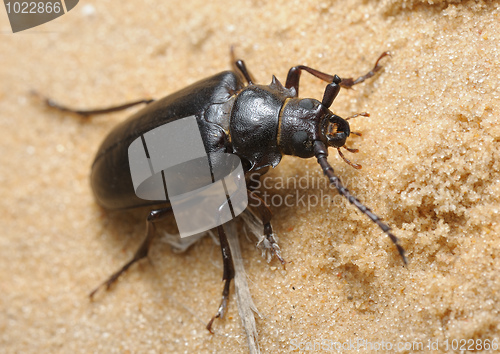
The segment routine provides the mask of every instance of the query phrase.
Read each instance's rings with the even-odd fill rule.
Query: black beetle
[[[378,61],[390,53],[385,52],[378,58],[372,70],[356,79],[342,79],[336,75],[329,75],[301,64],[290,69],[284,86],[273,76],[271,85],[256,85],[242,60],[236,60],[232,50],[233,70],[220,73],[191,85],[160,100],[141,100],[110,108],[95,110],[76,110],[62,106],[47,98],[46,103],[51,107],[85,116],[118,111],[144,102],[147,106],[114,128],[104,141],[98,151],[92,166],[91,181],[93,190],[98,203],[108,210],[118,210],[148,206],[152,208],[147,220],[146,238],[131,260],[91,293],[91,298],[102,285],[108,288],[134,263],[147,256],[150,245],[155,235],[155,223],[171,214],[172,209],[168,202],[142,200],[136,196],[131,179],[127,149],[132,142],[155,127],[189,116],[195,116],[207,154],[220,152],[236,154],[242,161],[246,179],[250,179],[266,173],[270,166],[276,167],[284,154],[305,158],[315,157],[325,174],[338,191],[382,229],[396,246],[405,264],[407,263],[404,249],[385,223],[345,188],[327,161],[328,147],[335,147],[343,159],[356,169],[361,167],[346,159],[339,148],[344,148],[352,152],[358,151],[344,146],[351,133],[349,123],[329,110],[341,87],[349,88],[370,78],[381,68]],[[230,282],[234,276],[234,268],[228,242],[223,227],[219,225],[218,230],[224,263],[223,278],[225,282],[221,303],[216,314],[206,326],[210,331],[214,319],[223,316],[228,300]],[[321,102],[310,98],[298,99],[299,81],[302,70],[328,83]],[[264,234],[277,258],[284,264],[273,234],[269,207],[261,200],[258,210],[264,226]],[[258,199],[249,185],[248,193],[253,199]]]

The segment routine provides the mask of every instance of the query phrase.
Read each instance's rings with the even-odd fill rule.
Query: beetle
[[[233,68],[197,82],[179,91],[159,100],[144,99],[109,108],[92,110],[74,110],[46,98],[46,104],[51,107],[85,116],[119,111],[139,104],[147,104],[144,108],[114,128],[105,139],[98,150],[92,166],[91,185],[98,204],[109,210],[121,210],[147,206],[151,208],[146,223],[146,236],[133,258],[90,293],[91,299],[101,287],[109,288],[130,266],[146,256],[156,233],[155,224],[172,214],[172,207],[169,202],[144,200],[136,196],[131,177],[127,150],[130,144],[145,133],[161,125],[190,116],[195,116],[207,154],[228,153],[237,155],[241,159],[246,180],[263,175],[272,167],[276,167],[284,154],[305,158],[315,157],[324,174],[342,195],[384,231],[395,245],[404,263],[407,264],[405,252],[398,239],[391,231],[390,227],[345,188],[327,160],[329,146],[335,148],[343,160],[356,169],[362,167],[346,159],[340,149],[357,152],[344,146],[350,134],[361,134],[350,131],[349,118],[343,119],[329,109],[341,88],[349,89],[375,75],[381,68],[378,62],[390,52],[382,53],[371,70],[356,79],[330,75],[304,65],[293,66],[288,72],[284,87],[273,74],[270,85],[259,85],[255,83],[243,60],[236,59],[231,49]],[[220,306],[207,325],[209,332],[215,318],[223,317],[228,301],[230,283],[235,274],[227,237],[222,226],[217,226],[223,258],[223,274],[224,286]],[[257,208],[264,228],[264,236],[276,257],[284,264],[271,224],[271,213],[269,208],[248,185],[248,197],[261,200]],[[328,83],[321,101],[310,98],[299,98],[299,79],[304,71]]]

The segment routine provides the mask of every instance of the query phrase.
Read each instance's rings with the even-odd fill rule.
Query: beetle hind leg
[[[221,248],[223,259],[223,274],[224,286],[222,294],[222,299],[218,309],[215,315],[211,319],[208,323],[206,327],[209,332],[213,333],[211,326],[216,318],[223,318],[226,311],[229,298],[230,288],[230,284],[235,275],[235,271],[231,252],[227,236],[222,225],[217,227]]]
[[[151,211],[147,219],[147,226],[146,237],[134,255],[132,259],[123,266],[117,271],[110,276],[106,281],[101,284],[90,293],[89,296],[92,299],[98,290],[104,287],[108,290],[112,284],[116,282],[119,277],[125,272],[135,263],[143,258],[147,257],[152,242],[156,235],[156,228],[154,224],[155,223],[162,220],[172,212],[172,207],[168,207]]]
[[[83,117],[87,117],[93,115],[106,114],[121,111],[140,104],[148,104],[154,101],[154,99],[142,99],[134,101],[119,105],[104,108],[92,109],[77,109],[65,106],[60,104],[49,98],[43,96],[36,91],[32,91],[33,95],[39,98],[44,102],[47,107],[59,110],[59,111],[72,113]]]

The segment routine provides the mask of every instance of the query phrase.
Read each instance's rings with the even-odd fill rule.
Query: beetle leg
[[[60,104],[49,98],[45,97],[41,95],[38,92],[34,91],[31,93],[36,96],[41,98],[48,107],[56,109],[60,111],[72,113],[85,117],[93,115],[105,114],[120,111],[143,103],[148,104],[154,101],[154,99],[143,99],[119,105],[100,109],[81,110],[68,107]]]
[[[233,46],[231,46],[231,57],[233,69],[235,71],[239,71],[243,76],[249,85],[252,85],[254,82],[253,76],[250,73],[246,67],[244,61],[240,59],[236,59]]]
[[[259,210],[260,217],[264,226],[264,236],[267,242],[269,242],[272,252],[279,260],[284,266],[287,262],[282,258],[279,246],[276,241],[270,221],[272,217],[272,214],[270,209],[263,199],[262,199],[255,193],[250,190],[247,190],[248,195],[249,199],[252,199],[257,201],[256,205],[249,205]],[[264,240],[260,240],[258,244],[259,245]]]
[[[334,173],[333,169],[327,160],[328,152],[323,142],[319,141],[314,141],[314,151],[318,162],[331,184],[335,186],[340,194],[346,198],[350,203],[355,205],[360,211],[366,215],[386,233],[395,245],[405,265],[407,264],[407,259],[405,255],[405,251],[399,242],[398,238],[390,232],[390,227],[386,224],[375,214],[367,207],[360,202],[356,197],[351,194],[347,188],[343,186],[339,178]]]
[[[152,210],[147,219],[147,226],[146,237],[145,239],[136,252],[131,260],[110,276],[106,281],[101,284],[90,293],[89,296],[92,299],[95,294],[100,288],[105,287],[107,291],[115,281],[125,272],[129,269],[131,265],[144,258],[147,257],[149,249],[156,234],[156,229],[154,223],[158,222],[165,219],[172,211],[172,207],[161,208],[163,209]]]
[[[352,86],[363,82],[367,79],[373,77],[377,71],[378,71],[383,67],[379,65],[379,62],[383,57],[392,55],[387,51],[383,53],[382,53],[378,59],[377,60],[373,68],[366,74],[361,76],[354,80],[353,78],[348,78],[342,79],[341,86],[348,89],[352,88]]]
[[[222,299],[219,307],[217,312],[211,319],[208,323],[206,327],[208,331],[213,334],[211,327],[213,323],[216,318],[223,318],[226,310],[229,297],[230,284],[235,275],[235,271],[231,252],[228,241],[227,236],[222,225],[217,227],[219,235],[220,242],[223,260],[223,272],[224,288],[222,294]]]
[[[302,70],[303,70],[320,79],[329,83],[335,82],[336,75],[330,75],[317,70],[307,66],[301,65],[293,67],[289,70],[285,86],[287,88],[292,88],[292,87],[296,90],[296,94],[298,97],[299,87],[299,83]],[[384,57],[391,54],[388,52],[384,52],[377,60],[373,69],[366,74],[359,77],[355,80],[351,78],[341,79],[340,86],[345,88],[349,88],[364,81],[369,78],[373,77],[378,70],[382,69],[378,62]]]
[[[287,78],[285,86],[287,88],[294,88],[296,92],[297,97],[299,93],[299,83],[301,74],[303,70],[318,78],[322,80],[330,83],[334,82],[335,76],[330,75],[304,65],[299,65],[294,67],[293,67],[288,71]]]

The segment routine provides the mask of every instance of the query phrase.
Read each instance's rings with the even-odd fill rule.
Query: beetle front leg
[[[294,88],[296,93],[297,98],[299,94],[299,83],[302,71],[303,70],[320,79],[329,83],[333,83],[337,75],[330,75],[317,70],[307,66],[301,65],[297,65],[299,66],[292,67],[287,74],[287,78],[285,86],[287,88]]]
[[[261,220],[264,226],[264,237],[259,241],[258,246],[263,242],[268,242],[269,246],[266,245],[265,248],[271,248],[272,252],[280,261],[284,266],[287,262],[281,257],[280,249],[275,238],[272,227],[271,222],[272,214],[270,209],[263,199],[262,199],[255,193],[253,191],[247,190],[249,200],[252,199],[257,201],[256,205],[249,205],[252,207],[256,208],[259,212]]]
[[[296,94],[298,97],[299,88],[299,84],[301,73],[303,70],[320,79],[324,81],[329,83],[333,83],[337,81],[338,75],[330,75],[317,70],[307,66],[301,65],[297,66],[293,67],[289,70],[285,86],[287,88],[292,88],[292,87],[296,90]],[[376,72],[382,68],[379,64],[379,62],[383,57],[391,55],[389,52],[383,52],[377,60],[373,68],[366,74],[361,76],[356,79],[349,78],[341,79],[340,86],[346,88],[351,88],[355,85],[365,81],[365,80],[374,76]]]
[[[227,304],[229,299],[230,285],[231,281],[235,275],[235,271],[231,252],[227,236],[222,225],[217,227],[219,236],[223,260],[223,272],[224,288],[222,294],[222,299],[219,307],[217,313],[213,316],[209,322],[206,327],[208,331],[213,334],[213,332],[211,328],[213,323],[216,318],[223,318],[227,308]]]
[[[342,87],[350,89],[353,86],[360,83],[364,82],[365,80],[374,76],[376,72],[377,72],[383,67],[379,65],[379,62],[383,57],[392,55],[387,51],[383,53],[382,53],[378,59],[377,60],[373,68],[366,74],[361,76],[354,80],[353,78],[343,78],[340,84]]]
[[[172,211],[172,207],[161,208],[163,209],[152,210],[147,219],[147,226],[146,237],[145,239],[136,252],[131,260],[110,276],[106,281],[101,284],[90,293],[89,296],[92,299],[95,294],[100,288],[105,287],[107,291],[115,281],[135,263],[143,258],[147,257],[149,249],[156,234],[156,229],[154,223],[158,222],[165,219]]]

